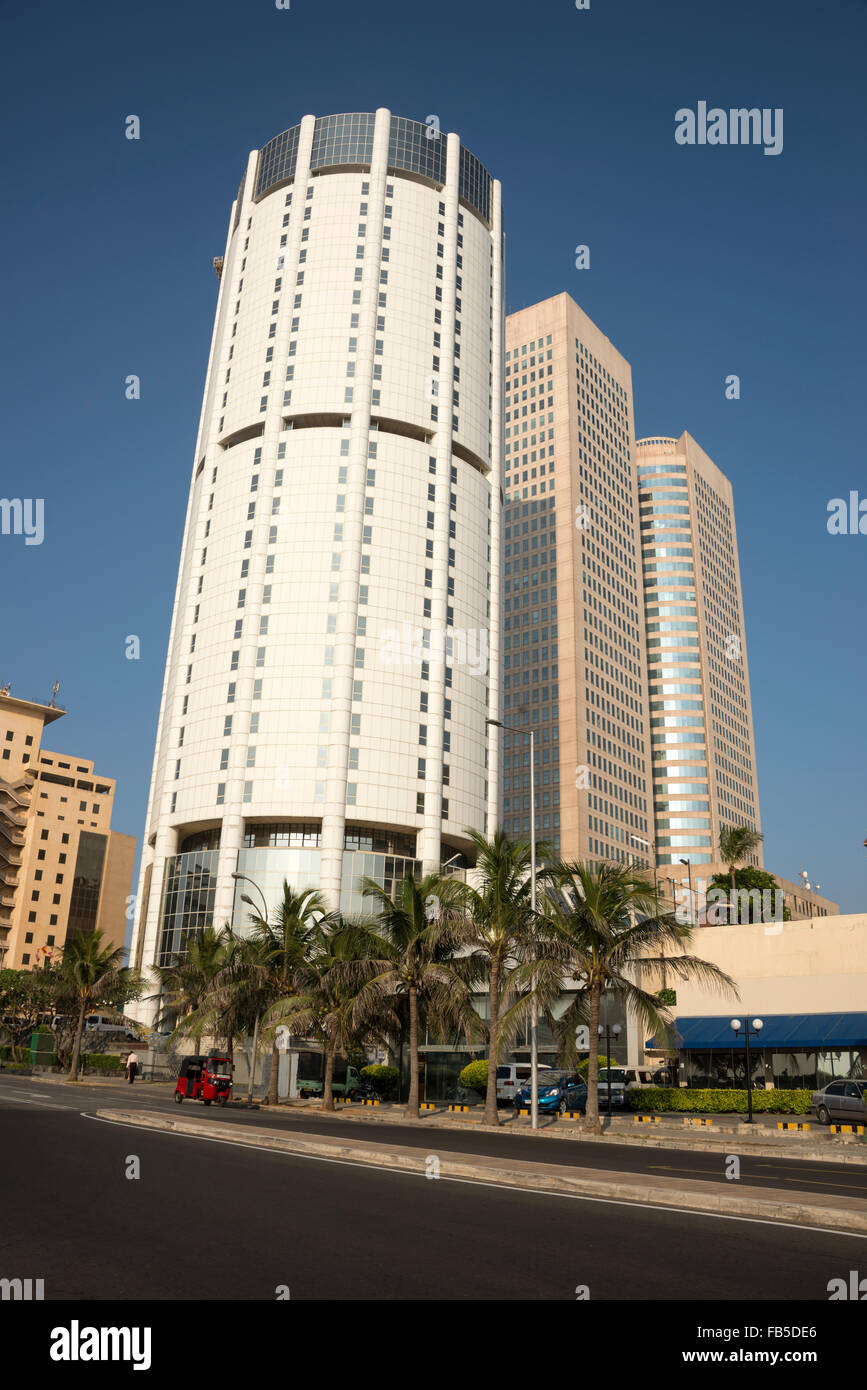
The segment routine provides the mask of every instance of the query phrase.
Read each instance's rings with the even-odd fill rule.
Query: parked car
[[[538,1072],[538,1105],[540,1111],[562,1113],[568,1110],[585,1111],[587,1096],[587,1085],[578,1073],[561,1072],[550,1070]],[[531,1084],[528,1079],[519,1086],[514,1103],[516,1108],[529,1108],[531,1104]]]
[[[529,1080],[532,1065],[528,1062],[518,1063],[507,1063],[498,1065],[496,1086],[497,1098],[498,1103],[512,1103],[518,1091],[523,1083]]]
[[[609,1079],[610,1081],[610,1103],[611,1109],[624,1109],[626,1102],[629,1082],[628,1069],[624,1067],[599,1068],[598,1081],[598,1102],[600,1111],[609,1109]]]
[[[664,1079],[668,1074],[661,1068],[652,1069],[644,1067],[637,1068],[626,1068],[626,1087],[637,1087],[641,1088],[661,1086],[669,1083]]]
[[[829,1083],[823,1088],[812,1093],[811,1109],[820,1124],[830,1124],[832,1120],[853,1123],[864,1123],[867,1118],[867,1101],[865,1101],[865,1081],[842,1080]]]

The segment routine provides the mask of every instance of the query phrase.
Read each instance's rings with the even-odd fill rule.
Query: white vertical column
[[[275,246],[263,258],[268,275],[282,278],[271,382],[260,445],[259,480],[247,579],[238,585],[246,588],[245,608],[236,612],[243,620],[243,634],[237,645],[239,653],[235,703],[226,709],[234,716],[228,766],[225,779],[225,798],[213,924],[219,929],[233,918],[236,886],[233,877],[243,843],[245,817],[243,795],[245,780],[253,780],[262,769],[247,769],[246,763],[255,679],[274,680],[267,667],[256,668],[256,649],[264,643],[259,634],[269,530],[272,523],[271,509],[278,442],[283,420],[283,397],[303,215],[315,123],[315,116],[307,115],[300,123],[292,208],[286,247]],[[248,171],[244,202],[252,206],[256,165]],[[280,518],[276,551],[287,549],[285,529],[292,519]]]
[[[493,302],[491,465],[489,477],[491,509],[490,514],[490,578],[489,659],[488,680],[489,696],[487,714],[492,720],[501,718],[500,648],[501,596],[501,517],[502,513],[504,425],[503,392],[505,329],[504,310],[504,276],[502,190],[500,181],[494,179],[492,190]],[[500,728],[487,726],[487,834],[492,837],[499,826],[501,738]]]
[[[322,824],[320,887],[333,911],[339,906],[345,827],[346,788],[357,631],[358,599],[370,427],[370,401],[375,353],[376,323],[391,113],[381,107],[376,111],[369,186],[357,346],[345,495],[345,505],[328,742],[328,758]],[[375,559],[370,582],[376,583]],[[358,678],[363,680],[364,671],[358,670]]]
[[[447,134],[446,181],[441,196],[445,209],[444,221],[443,292],[437,426],[432,448],[436,463],[434,517],[433,583],[431,593],[431,630],[433,646],[429,663],[426,763],[425,810],[417,845],[417,856],[422,862],[422,873],[427,874],[438,871],[441,863],[443,738],[444,728],[445,666],[452,663],[445,648],[449,568],[448,564],[452,449],[452,416],[453,412],[457,233],[459,203],[460,139],[455,133]]]

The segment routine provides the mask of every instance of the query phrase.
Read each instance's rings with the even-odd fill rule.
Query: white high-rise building
[[[332,906],[356,911],[361,874],[390,885],[405,872],[465,864],[468,827],[493,832],[497,816],[498,731],[485,723],[498,715],[503,298],[501,190],[459,137],[380,111],[308,117],[251,154],[230,218],[225,254],[215,261],[220,287],[191,483],[157,736],[133,945],[133,961],[143,967],[169,960],[199,926],[249,920],[241,892],[275,906],[285,877],[294,888],[318,887]]]

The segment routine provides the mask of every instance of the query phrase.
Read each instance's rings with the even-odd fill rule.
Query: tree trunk
[[[730,908],[728,925],[737,925],[738,918],[737,905],[736,868],[734,864],[730,865],[731,883],[731,889]]]
[[[416,987],[411,987],[409,993],[409,1039],[410,1061],[410,1085],[406,1113],[408,1118],[419,1119],[419,1043],[418,992]]]
[[[601,991],[598,984],[590,984],[589,1040],[590,1047],[587,1083],[588,1091],[585,1112],[584,1128],[589,1132],[601,1134],[602,1130],[599,1113],[598,1079],[599,1075],[598,1028],[600,1012],[600,999]]]
[[[271,1072],[268,1099],[270,1105],[277,1105],[278,1101],[278,1081],[279,1059],[280,1054],[275,1040],[272,1047]]]
[[[74,1081],[78,1079],[78,1070],[82,1039],[86,1006],[84,1002],[81,1003],[76,1031],[70,1068],[68,1079]]]
[[[333,1081],[337,1040],[336,1029],[327,1041],[326,1054],[326,1062],[323,1087],[322,1111],[334,1111],[333,1086]]]
[[[499,1057],[499,981],[500,961],[494,955],[491,960],[489,995],[490,1022],[489,1029],[489,1059],[485,1109],[485,1124],[499,1125],[497,1101],[497,1073]]]

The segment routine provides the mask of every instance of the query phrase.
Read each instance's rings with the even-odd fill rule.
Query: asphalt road
[[[0,1086],[1,1277],[44,1278],[47,1300],[158,1299],[273,1300],[280,1285],[295,1299],[443,1299],[574,1300],[576,1287],[585,1284],[594,1300],[827,1300],[827,1284],[867,1259],[864,1239],[808,1228],[523,1191],[422,1176],[352,1164],[299,1157],[112,1125],[80,1112],[97,1108],[87,1093],[2,1080]],[[538,1157],[545,1142],[451,1133],[437,1135],[436,1148],[497,1143],[513,1153],[526,1143]],[[140,1161],[140,1178],[125,1176],[131,1154]],[[571,1146],[554,1140],[557,1162]],[[407,1143],[405,1128],[388,1127]]]
[[[190,1101],[178,1108],[168,1090],[144,1085],[119,1087],[99,1086],[68,1088],[22,1078],[0,1077],[0,1097],[44,1098],[48,1102],[78,1111],[130,1106],[188,1117],[207,1117],[210,1123],[250,1124],[259,1127],[273,1127],[281,1133],[301,1133],[352,1138],[423,1149],[425,1153],[452,1152],[504,1157],[633,1174],[713,1180],[731,1186],[725,1175],[725,1158],[730,1152],[741,1157],[741,1183],[808,1194],[816,1192],[867,1199],[867,1166],[804,1161],[787,1155],[775,1158],[738,1154],[737,1135],[730,1136],[726,1154],[583,1142],[577,1138],[567,1141],[536,1135],[479,1133],[469,1124],[464,1130],[439,1128],[419,1122],[419,1126],[353,1119],[339,1114],[328,1118],[314,1111],[281,1109],[277,1115],[265,1108],[255,1111],[204,1106]]]

